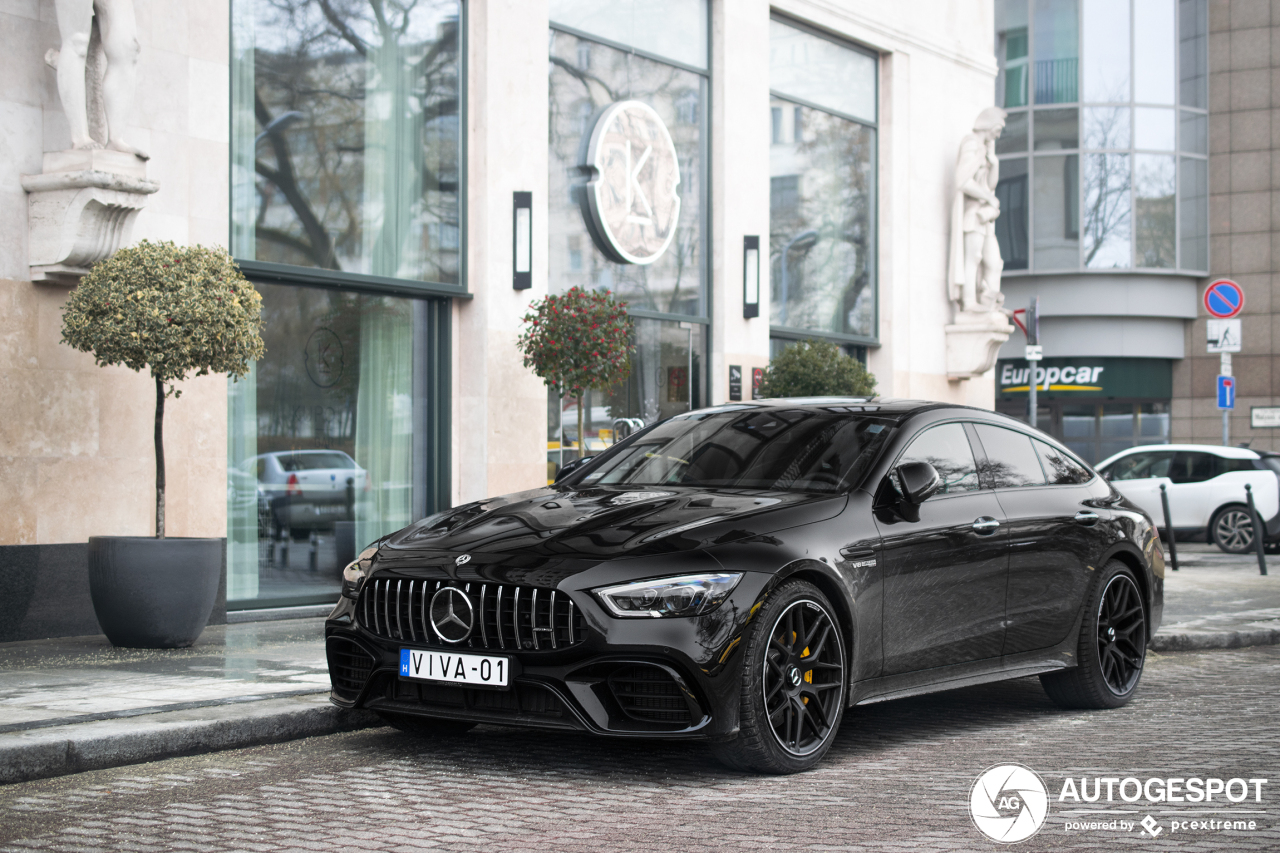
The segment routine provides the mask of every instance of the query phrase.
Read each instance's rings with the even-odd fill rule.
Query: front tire
[[[1238,554],[1249,553],[1254,547],[1254,538],[1253,521],[1245,507],[1236,505],[1223,507],[1214,514],[1209,527],[1211,541],[1221,550],[1227,553]]]
[[[819,589],[806,581],[791,581],[767,597],[748,630],[741,682],[740,730],[735,740],[711,745],[714,754],[723,763],[735,769],[774,774],[787,774],[806,771],[817,765],[829,749],[841,721],[846,695],[846,664],[841,627],[827,598]]]
[[[471,722],[440,719],[385,711],[377,711],[378,716],[391,726],[407,734],[417,737],[442,739],[463,735],[478,724]]]
[[[1123,563],[1114,560],[1107,563],[1088,601],[1077,650],[1078,665],[1070,669],[1041,675],[1040,680],[1045,691],[1053,701],[1063,707],[1075,709],[1101,709],[1121,707],[1135,694],[1145,662],[1147,624],[1145,604],[1134,573]]]

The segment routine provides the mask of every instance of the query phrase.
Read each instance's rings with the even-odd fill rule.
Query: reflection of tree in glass
[[[1131,176],[1130,158],[1127,154],[1087,153],[1082,155],[1085,175],[1084,198],[1084,266],[1115,267],[1129,267],[1131,262],[1130,255],[1131,205],[1130,200]],[[1084,110],[1086,146],[1092,148],[1128,147],[1129,127],[1129,110],[1117,108],[1091,108]]]
[[[942,487],[938,493],[943,494],[972,490],[977,488],[977,474],[973,466],[968,464],[963,460],[933,456],[926,456],[903,461],[917,461],[929,463],[938,473],[942,481]]]
[[[1047,474],[1049,484],[1054,485],[1079,484],[1086,481],[1088,477],[1082,478],[1086,472],[1073,462],[1054,450],[1041,451],[1040,457],[1042,462],[1048,466]]]
[[[772,185],[770,246],[775,301],[780,299],[781,264],[787,263],[786,326],[844,333],[870,334],[874,311],[870,286],[872,273],[871,228],[872,172],[875,132],[859,124],[812,108],[794,108],[796,127],[793,159],[796,174],[775,176]],[[809,231],[816,232],[816,239],[795,239]]]
[[[1141,267],[1170,268],[1175,267],[1175,169],[1173,156],[1135,155],[1135,224],[1135,238],[1137,249],[1137,265]]]
[[[256,160],[258,203],[255,225],[257,259],[439,281],[457,281],[458,221],[458,61],[457,2],[451,0],[260,0],[255,7],[254,110],[258,125]]]
[[[1036,484],[1042,484],[1042,480],[1035,483],[1021,471],[1009,464],[988,458],[985,462],[978,463],[978,470],[981,476],[981,480],[985,488],[1010,488]]]

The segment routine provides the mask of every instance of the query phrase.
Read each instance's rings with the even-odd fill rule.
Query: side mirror
[[[571,461],[563,465],[557,474],[554,482],[558,483],[563,479],[577,470],[595,457],[591,456],[585,456]]]
[[[941,489],[943,484],[940,475],[929,462],[910,462],[899,466],[892,472],[895,485],[908,504],[918,506]]]

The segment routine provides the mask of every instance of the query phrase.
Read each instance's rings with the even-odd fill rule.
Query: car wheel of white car
[[[1229,506],[1221,509],[1216,513],[1210,523],[1210,537],[1212,542],[1224,552],[1236,554],[1249,552],[1254,546],[1254,534],[1252,520],[1246,508],[1238,506]]]

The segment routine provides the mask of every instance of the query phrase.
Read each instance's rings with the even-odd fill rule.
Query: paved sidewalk
[[[322,639],[322,620],[315,617],[209,627],[194,648],[160,651],[115,649],[101,636],[0,644],[0,784],[330,733],[380,724],[369,712],[345,712],[327,703],[328,679]],[[1274,575],[1259,576],[1255,558],[1226,555],[1209,546],[1184,544],[1179,547],[1182,569],[1167,574],[1164,623],[1152,646],[1154,652],[1280,644],[1280,556],[1275,558]]]

